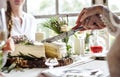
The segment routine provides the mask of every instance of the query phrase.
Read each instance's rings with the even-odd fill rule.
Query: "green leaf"
[[[7,68],[8,73],[16,67],[16,63],[14,61],[8,68],[8,70]]]

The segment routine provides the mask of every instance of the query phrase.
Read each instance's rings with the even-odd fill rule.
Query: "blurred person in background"
[[[26,40],[26,39],[31,41],[35,41],[35,35],[37,27],[37,25],[35,19],[32,15],[27,13],[23,11],[23,6],[25,2],[25,0],[7,0],[6,3],[6,7],[7,5],[6,10],[6,19],[8,31],[8,38],[10,38],[7,42],[5,46],[3,48],[4,51],[13,49],[15,48],[10,48],[14,46],[10,46],[11,39],[12,41],[13,39],[16,44],[17,42]]]
[[[35,18],[31,15],[23,11],[23,7],[25,0],[7,0],[7,5],[6,16],[8,29],[9,33],[8,37],[13,37],[18,39],[22,37],[18,37],[21,36],[25,36],[29,39],[27,40],[31,40],[35,41],[35,36],[37,25],[35,21]]]

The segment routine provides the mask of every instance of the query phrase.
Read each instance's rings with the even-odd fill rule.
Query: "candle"
[[[44,39],[44,33],[40,32],[37,32],[35,36],[36,41],[40,41]]]
[[[74,46],[74,50],[76,55],[84,55],[84,44],[85,46],[84,42],[84,38],[80,37],[79,38],[75,38]]]

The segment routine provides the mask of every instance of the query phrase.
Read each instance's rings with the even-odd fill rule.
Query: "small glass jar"
[[[102,53],[102,52],[104,48],[104,43],[105,43],[103,38],[99,36],[99,32],[96,30],[95,30],[91,32],[93,33],[92,34],[89,39],[89,48],[92,53]]]

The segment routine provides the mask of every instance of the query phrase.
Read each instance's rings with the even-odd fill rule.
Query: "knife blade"
[[[76,32],[81,30],[83,27],[84,26],[80,26],[76,29],[71,29],[70,31],[62,33],[58,35],[54,36],[50,38],[48,38],[44,40],[40,41],[43,43],[46,42],[50,43],[58,40],[63,39],[72,35]]]

